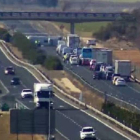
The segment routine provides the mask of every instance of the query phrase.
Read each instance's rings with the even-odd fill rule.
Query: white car
[[[33,93],[31,89],[23,89],[21,93],[21,96],[23,99],[27,97],[32,97],[33,95]]]
[[[115,85],[118,86],[125,86],[126,84],[125,80],[123,79],[125,78],[117,78],[115,82]]]
[[[116,80],[119,78],[122,78],[119,76],[114,76],[112,80],[113,85],[115,85]]]
[[[78,65],[78,57],[76,56],[70,56],[70,60],[69,60],[71,65]]]
[[[93,128],[94,127],[83,127],[81,131],[80,132],[80,138],[81,140],[89,138],[95,140],[96,140],[95,131]]]

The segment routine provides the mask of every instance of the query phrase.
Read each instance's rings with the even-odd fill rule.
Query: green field
[[[86,23],[79,23],[75,24],[75,32],[81,36],[91,37],[93,33],[97,32],[101,27],[105,26],[110,22],[88,22]],[[58,25],[58,26],[63,25],[64,25],[64,28],[70,31],[70,24],[64,23],[54,23]]]

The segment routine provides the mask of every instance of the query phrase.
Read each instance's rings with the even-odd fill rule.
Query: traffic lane
[[[8,66],[13,66],[15,69],[15,76],[14,76],[12,77],[16,77],[16,76],[19,77],[22,82],[21,85],[22,83],[23,87],[24,89],[26,85],[27,88],[31,88],[32,90],[33,86],[34,83],[30,81],[38,82],[27,70],[21,67],[17,66],[8,60],[6,56],[0,51],[0,65],[4,66],[3,67],[3,74],[4,72],[4,68]],[[7,77],[4,75],[2,76],[3,80],[1,81],[5,80],[6,79],[6,81],[4,81],[8,83],[6,84],[10,83],[10,78],[8,81],[6,78],[8,78],[8,75]]]
[[[77,123],[73,121],[68,117],[70,116],[65,116],[65,114],[61,113],[63,112],[57,111],[55,112],[56,118],[56,129],[58,129],[61,133],[65,134],[66,137],[70,140],[76,140],[80,139],[80,133],[79,133],[82,127],[80,125],[76,124]]]
[[[25,81],[29,74],[30,78],[30,79],[28,83],[27,82],[23,83],[25,84],[25,86],[29,87],[28,84],[32,85],[36,80],[37,79],[33,78],[33,76],[25,70],[21,69],[23,68],[16,67],[16,68],[18,71],[16,72],[21,72],[23,70],[24,75],[21,74],[23,73],[18,73],[20,77],[21,75],[24,80],[25,77]],[[0,55],[0,60],[3,60],[3,64],[4,63],[7,65],[12,65],[5,57],[1,52]],[[28,106],[30,106],[34,103],[31,102],[31,103],[27,100],[22,102],[27,102],[28,104]],[[73,114],[69,113],[69,115],[74,115],[75,113],[71,113]],[[18,99],[21,99],[20,96],[21,95],[15,97],[19,98],[18,97],[20,98]],[[55,103],[57,103],[58,98],[57,100],[56,98]],[[80,112],[77,113],[78,115],[79,113]],[[75,121],[76,122],[79,120]]]
[[[124,137],[114,131],[100,122],[98,121],[94,118],[86,114],[80,110],[75,108],[74,108],[61,100],[57,98],[54,98],[55,107],[56,106],[60,108],[56,108],[60,113],[61,111],[61,115],[66,116],[68,120],[71,120],[71,123],[75,124],[77,129],[77,125],[79,129],[78,132],[79,132],[82,127],[87,126],[93,126],[93,127],[97,132],[97,137],[102,140],[126,140],[128,139]],[[74,131],[76,130],[71,130],[72,134],[73,132]],[[109,136],[108,134],[109,132]]]
[[[33,28],[32,27],[29,23],[24,23],[20,21],[16,21],[13,20],[9,21],[4,21],[3,23],[12,29],[13,29],[13,26],[15,30],[16,28],[16,31],[21,31],[19,32],[26,33],[30,32],[34,33],[32,32],[36,33],[37,31]]]

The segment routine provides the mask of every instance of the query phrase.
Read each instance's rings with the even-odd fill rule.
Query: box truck
[[[115,70],[114,74],[118,74],[122,77],[126,79],[124,80],[129,80],[129,79],[131,75],[131,61],[129,60],[115,60]]]
[[[35,105],[38,109],[38,107],[43,107],[48,108],[50,104],[51,109],[53,106],[52,98],[53,92],[53,86],[52,84],[44,83],[34,83],[34,91],[33,96]]]

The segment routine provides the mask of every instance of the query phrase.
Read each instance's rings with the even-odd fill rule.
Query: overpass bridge
[[[125,20],[131,21],[135,20],[134,17],[130,16],[132,15],[128,13],[96,13],[78,12],[0,12],[0,20],[44,20],[48,21],[63,22],[70,23],[71,25],[71,33],[74,33],[74,23],[89,22],[93,22],[98,21],[102,22],[103,21],[108,21]]]

